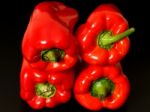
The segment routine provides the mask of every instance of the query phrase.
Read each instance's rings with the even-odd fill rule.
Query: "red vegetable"
[[[80,51],[81,56],[87,63],[92,64],[99,64],[103,65],[108,64],[115,64],[119,62],[126,55],[128,51],[130,46],[130,42],[128,37],[127,36],[134,32],[134,28],[132,28],[128,29],[128,23],[119,10],[115,5],[111,4],[102,4],[96,8],[91,14],[87,20],[86,23],[83,24],[79,27],[76,35],[81,49],[81,53]]]
[[[59,72],[51,72],[49,73],[35,69],[32,69],[27,61],[25,61],[24,59],[23,64],[20,77],[20,94],[22,99],[28,103],[31,108],[36,109],[41,109],[45,107],[52,108],[60,104],[61,104],[65,103],[69,101],[71,97],[71,90],[73,85],[74,79],[74,71],[72,70],[63,71]]]
[[[74,89],[74,94],[75,98],[79,104],[80,104],[84,107],[90,110],[100,110],[103,108],[113,109],[117,109],[121,107],[125,102],[127,99],[129,95],[130,89],[130,85],[128,80],[121,70],[121,69],[116,66],[111,65],[109,66],[102,66],[93,65],[89,66],[80,73],[75,82]]]
[[[77,11],[71,8],[70,8],[59,2],[42,2],[37,5],[34,10],[30,20],[23,38],[22,45],[22,50],[24,58],[28,61],[33,68],[41,69],[49,71],[59,71],[68,69],[74,66],[77,60],[78,55],[77,46],[75,39],[72,34],[74,26],[77,20],[78,16]]]

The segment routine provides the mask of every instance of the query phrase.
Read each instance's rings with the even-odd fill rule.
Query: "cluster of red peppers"
[[[130,46],[130,42],[128,36],[134,32],[134,28],[128,29],[128,23],[121,13],[119,9],[115,5],[111,4],[102,4],[97,7],[90,15],[85,23],[79,26],[77,30],[75,36],[73,33],[75,25],[78,19],[78,13],[75,9],[71,8],[60,2],[41,2],[35,7],[31,17],[22,41],[22,47],[23,59],[21,71],[20,76],[20,95],[23,100],[27,102],[30,107],[34,109],[41,109],[45,107],[49,108],[53,108],[58,105],[63,104],[69,101],[73,90],[73,94],[76,101],[84,107],[90,110],[99,110],[103,108],[114,109],[118,109],[124,104],[127,99],[129,95],[130,89],[130,85],[128,80],[126,76],[123,72],[121,67],[120,62],[127,54]],[[76,65],[82,68],[80,71],[76,72]],[[83,66],[78,63],[79,61],[87,66]]]

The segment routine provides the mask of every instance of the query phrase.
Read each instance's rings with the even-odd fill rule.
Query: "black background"
[[[126,57],[121,61],[123,68],[124,73],[125,73],[130,81],[131,85],[131,90],[130,95],[125,105],[119,109],[112,112],[146,112],[150,111],[149,107],[150,103],[150,89],[149,85],[150,79],[150,58],[149,60],[150,55],[149,50],[150,52],[149,41],[149,20],[148,15],[150,14],[148,11],[148,3],[146,3],[147,0],[138,1],[132,0],[58,0],[63,2],[67,5],[72,7],[78,10],[80,17],[76,27],[81,23],[85,21],[88,16],[96,7],[102,3],[113,3],[118,6],[124,16],[128,21],[130,27],[136,27],[136,32],[129,37],[131,41],[131,45],[130,50]],[[22,38],[27,26],[31,14],[35,5],[40,2],[45,0],[20,0],[16,1],[14,0],[12,1],[0,2],[1,9],[0,12],[1,21],[0,54],[0,71],[1,69],[0,76],[0,112],[40,112],[42,110],[37,111],[33,110],[23,101],[21,99],[19,95],[19,76],[22,60],[21,48],[21,44]],[[61,105],[53,109],[43,109],[42,111],[49,112],[90,112],[82,107],[72,98],[67,104]],[[102,112],[111,112],[113,111],[107,110],[102,110]]]

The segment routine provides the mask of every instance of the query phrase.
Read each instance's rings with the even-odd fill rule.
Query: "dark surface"
[[[130,36],[131,43],[131,47],[129,52],[125,58],[121,61],[123,68],[124,72],[127,76],[130,81],[131,85],[131,93],[125,105],[121,108],[115,111],[103,110],[101,112],[148,112],[150,111],[149,107],[150,103],[150,90],[149,86],[150,74],[150,67],[149,40],[149,23],[148,14],[149,14],[147,5],[146,0],[139,1],[131,0],[59,0],[78,10],[80,14],[80,19],[77,25],[80,23],[84,22],[87,17],[94,8],[98,5],[102,3],[112,3],[116,4],[123,14],[128,21],[130,27],[134,26],[136,28],[136,32]],[[0,67],[1,73],[0,82],[1,86],[0,93],[0,112],[40,112],[42,111],[36,111],[31,109],[25,102],[20,99],[19,92],[19,76],[21,65],[22,58],[21,49],[21,41],[25,30],[29,20],[31,14],[35,5],[41,1],[45,0],[19,0],[17,1],[6,1],[6,3],[1,3],[1,29],[2,27],[1,34],[1,42],[0,47],[1,55],[0,60],[1,58]],[[67,104],[61,105],[53,109],[43,109],[47,112],[90,112],[82,107],[72,98]]]

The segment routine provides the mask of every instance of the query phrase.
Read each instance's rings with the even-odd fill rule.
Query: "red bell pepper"
[[[74,79],[74,71],[72,70],[63,71],[59,72],[45,72],[35,69],[31,68],[29,64],[25,59],[23,62],[23,64],[20,77],[20,95],[23,100],[28,103],[29,106],[34,109],[41,109],[45,107],[50,108],[56,107],[58,105],[63,104],[69,101],[71,97],[71,90],[73,85]]]
[[[88,63],[93,64],[99,64],[103,65],[108,64],[115,64],[122,60],[127,53],[129,49],[130,45],[130,41],[128,37],[127,36],[134,32],[135,29],[133,28],[128,29],[128,23],[119,10],[115,5],[111,4],[102,4],[96,8],[91,14],[88,18],[86,22],[79,27],[77,31],[76,36],[78,40],[81,50],[80,54],[83,59]]]
[[[63,3],[57,2],[42,2],[37,5],[34,10],[31,17],[22,41],[22,50],[24,58],[28,61],[33,68],[43,69],[49,71],[59,71],[68,69],[74,66],[78,58],[77,43],[72,33],[73,31],[74,26],[78,18],[78,14],[77,11],[64,5]]]
[[[74,87],[74,95],[77,102],[87,109],[95,111],[100,110],[103,108],[112,109],[117,109],[121,107],[124,104],[128,97],[130,92],[130,85],[129,81],[126,76],[125,76],[121,70],[121,69],[114,65],[104,66],[90,65],[79,74],[79,75],[76,79]]]

